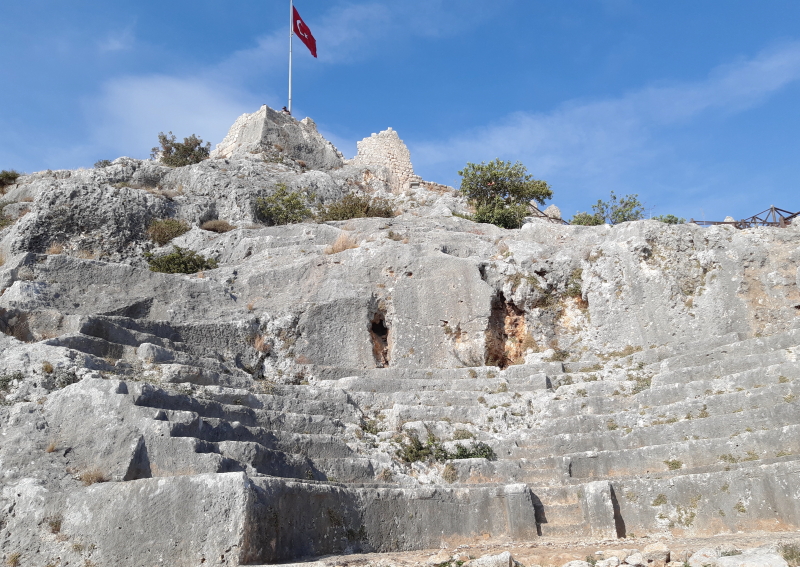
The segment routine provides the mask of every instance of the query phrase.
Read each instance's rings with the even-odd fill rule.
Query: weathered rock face
[[[37,566],[61,558],[62,563],[227,565],[284,560],[307,555],[420,548],[475,538],[622,537],[627,533],[700,534],[800,527],[800,412],[800,325],[800,232],[797,228],[736,230],[732,227],[669,226],[651,220],[594,228],[530,222],[514,232],[452,216],[465,205],[452,191],[411,188],[397,195],[375,172],[385,165],[346,165],[337,170],[308,169],[268,148],[177,169],[123,158],[100,170],[45,173],[22,177],[4,198],[26,204],[29,211],[0,234],[0,440],[0,549]],[[270,227],[259,225],[253,202],[282,183],[328,204],[352,190],[394,199],[400,216]],[[160,250],[146,238],[150,220],[167,217],[185,219],[193,228],[171,242],[219,261],[221,267],[190,276],[150,272],[141,253]],[[226,220],[237,228],[221,235],[198,228],[208,219]]]

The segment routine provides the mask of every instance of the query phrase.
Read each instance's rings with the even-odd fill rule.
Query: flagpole
[[[289,39],[289,75],[288,98],[288,108],[289,114],[291,114],[292,108],[292,52],[293,20],[293,0],[290,0],[290,23],[289,32],[290,30]]]

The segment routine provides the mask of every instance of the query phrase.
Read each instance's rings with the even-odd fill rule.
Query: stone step
[[[800,397],[800,382],[794,381],[786,383],[775,383],[760,388],[709,395],[699,395],[694,398],[651,408],[644,405],[638,406],[632,404],[625,410],[621,409],[612,414],[599,414],[585,413],[574,415],[552,417],[545,411],[537,417],[542,421],[539,425],[526,433],[526,436],[545,438],[551,436],[564,435],[579,436],[583,434],[593,434],[599,431],[609,431],[630,429],[639,429],[643,427],[673,425],[678,436],[691,435],[698,424],[686,417],[691,414],[692,418],[713,419],[702,423],[709,427],[717,418],[725,417],[726,426],[745,417],[740,415],[733,422],[729,418],[743,412],[762,409],[762,413],[754,414],[757,418],[762,415],[764,408],[778,408]],[[573,408],[576,401],[569,401]],[[592,411],[588,405],[586,411]]]
[[[669,371],[698,366],[705,366],[711,363],[754,355],[766,354],[773,351],[795,347],[800,345],[800,329],[791,329],[791,330],[766,337],[756,337],[720,346],[711,350],[700,347],[692,347],[691,351],[684,354],[680,354],[663,361],[661,365],[662,371]]]

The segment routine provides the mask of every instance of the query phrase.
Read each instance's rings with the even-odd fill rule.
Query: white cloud
[[[135,38],[132,25],[123,30],[111,32],[98,42],[98,47],[101,52],[111,52],[127,50],[133,47],[135,40]]]
[[[106,83],[100,95],[95,99],[86,103],[85,108],[89,123],[93,125],[93,140],[97,146],[114,157],[121,155],[143,158],[148,156],[150,148],[157,145],[157,133],[171,131],[178,137],[182,138],[194,133],[213,145],[220,142],[237,117],[243,113],[255,111],[261,105],[253,99],[223,85],[196,79],[186,79],[155,75],[151,76],[121,77]]]
[[[600,179],[615,179],[634,168],[648,167],[673,150],[658,136],[670,128],[684,125],[706,113],[734,114],[755,106],[783,87],[800,79],[800,42],[764,51],[754,58],[716,68],[704,81],[645,88],[612,99],[568,102],[549,112],[519,112],[508,115],[496,123],[465,132],[457,132],[447,138],[412,144],[411,150],[415,165],[425,176],[438,175],[445,181],[453,182],[445,172],[456,171],[467,161],[476,162],[500,158],[523,161],[537,176],[550,180],[558,177],[592,186]]]

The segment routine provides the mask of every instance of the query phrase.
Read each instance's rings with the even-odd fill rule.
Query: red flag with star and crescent
[[[293,32],[297,35],[310,51],[315,58],[317,57],[316,46],[316,41],[307,25],[305,23],[300,16],[296,8],[293,8]]]

